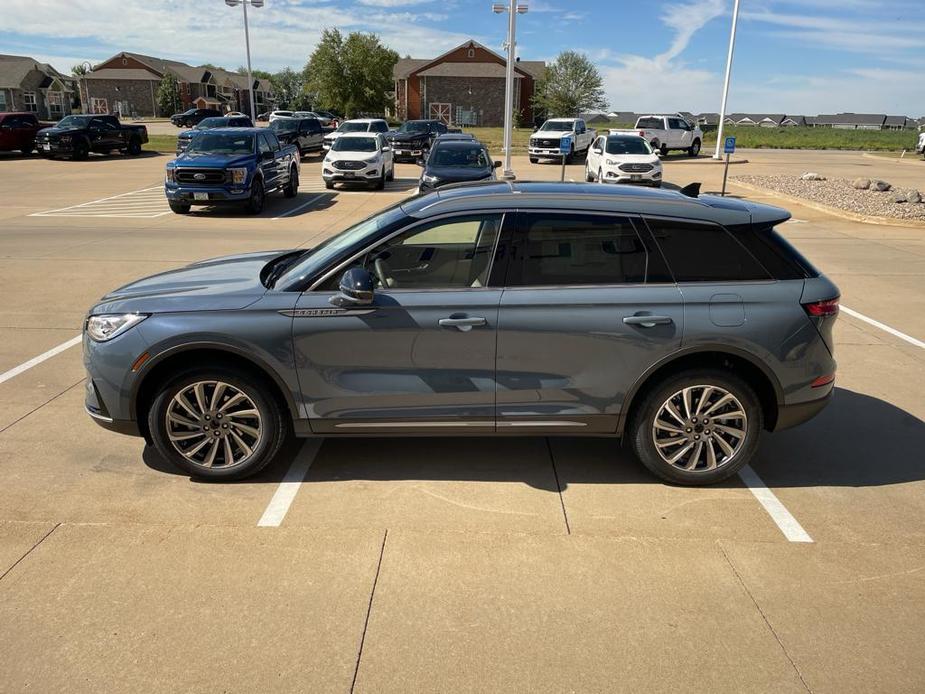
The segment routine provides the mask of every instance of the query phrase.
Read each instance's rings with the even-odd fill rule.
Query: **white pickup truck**
[[[921,132],[918,137],[918,141],[916,147],[916,152],[921,154],[925,157],[925,132]]]
[[[689,123],[682,116],[661,116],[651,115],[639,117],[634,128],[630,130],[611,130],[612,133],[621,133],[636,134],[646,139],[654,149],[659,151],[664,157],[671,150],[686,150],[690,156],[697,156],[702,148],[703,134],[700,128]]]
[[[566,163],[571,163],[575,154],[586,153],[596,137],[596,130],[587,128],[584,120],[579,118],[554,118],[546,120],[531,136],[529,143],[529,157],[531,163],[537,163],[540,158],[552,158],[559,160],[561,156],[560,147],[562,138],[569,137],[571,141],[570,150],[566,158]]]

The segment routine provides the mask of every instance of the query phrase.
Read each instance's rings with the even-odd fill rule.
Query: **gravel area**
[[[896,190],[903,191],[910,190],[902,187],[885,192],[855,189],[848,179],[833,178],[823,181],[811,181],[803,180],[798,176],[754,176],[745,175],[731,177],[731,180],[815,202],[863,216],[880,217],[908,220],[925,221],[925,202],[914,204],[893,202],[893,196]]]

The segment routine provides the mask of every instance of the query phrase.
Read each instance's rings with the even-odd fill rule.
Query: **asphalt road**
[[[323,190],[317,159],[306,159],[297,198],[274,197],[256,219],[227,211],[172,215],[159,195],[165,156],[69,161],[0,157],[0,592],[0,692],[200,691],[205,692],[643,691],[908,692],[925,689],[925,368],[925,229],[861,224],[795,205],[783,232],[842,288],[844,311],[837,326],[838,389],[834,402],[817,420],[789,431],[767,436],[751,473],[714,488],[688,489],[659,484],[611,440],[517,439],[330,440],[297,446],[257,479],[233,484],[203,484],[177,473],[138,440],[102,431],[83,413],[83,372],[76,337],[86,310],[104,291],[141,276],[207,257],[260,249],[305,247],[402,198],[416,184],[417,166],[399,165],[396,184],[385,192]],[[877,176],[904,185],[922,184],[923,166],[846,153],[750,152],[735,172]],[[673,156],[666,162],[666,179],[680,185],[699,179],[707,190],[719,189],[722,166]],[[520,178],[558,178],[559,169],[515,159]],[[579,164],[566,177],[581,178]]]

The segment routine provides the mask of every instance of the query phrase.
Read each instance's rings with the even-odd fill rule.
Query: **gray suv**
[[[662,479],[681,484],[707,484],[731,476],[754,457],[762,429],[776,431],[808,420],[824,407],[834,388],[833,325],[838,312],[838,289],[774,231],[790,214],[776,207],[716,197],[693,197],[677,192],[581,184],[489,182],[444,188],[391,207],[309,250],[244,254],[203,261],[131,283],[107,295],[89,312],[83,342],[87,379],[86,410],[98,423],[117,432],[143,436],[167,459],[198,477],[231,479],[253,474],[272,461],[288,436],[550,435],[624,437],[643,464]]]

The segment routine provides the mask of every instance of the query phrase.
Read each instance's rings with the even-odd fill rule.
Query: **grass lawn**
[[[153,151],[165,153],[176,153],[177,136],[173,135],[149,135],[149,142],[143,145],[143,150]]]

